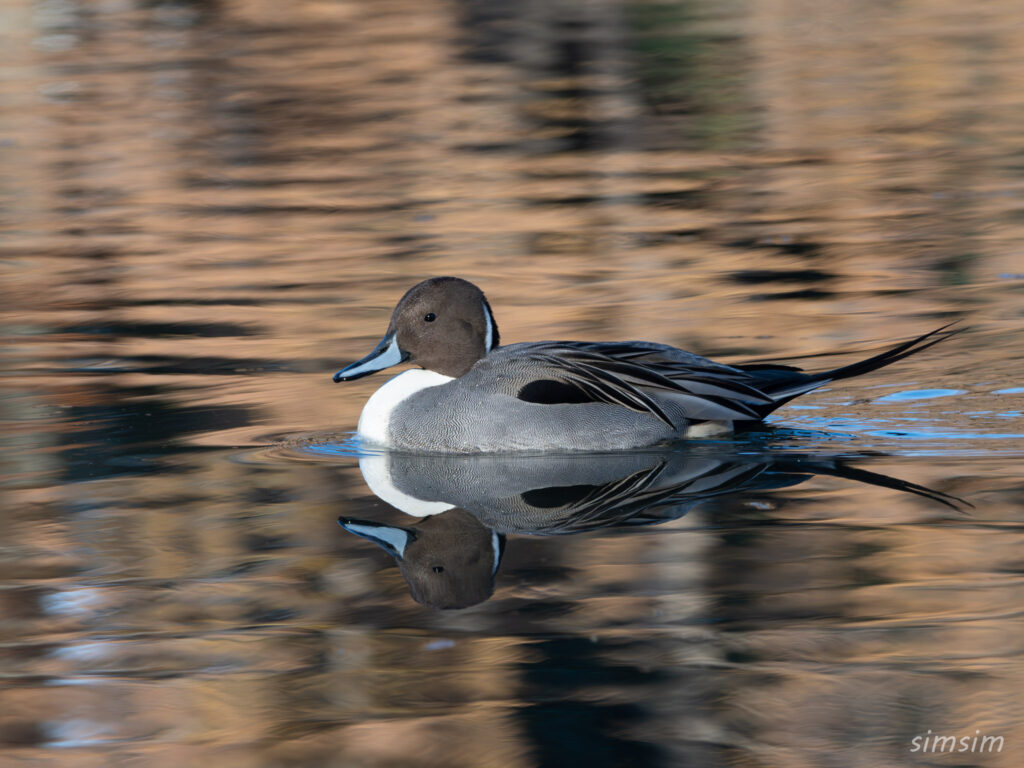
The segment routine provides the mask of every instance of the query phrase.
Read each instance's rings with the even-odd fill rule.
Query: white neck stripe
[[[501,547],[498,533],[492,530],[492,540],[493,558],[492,577],[496,572],[500,564],[501,556]]]
[[[485,349],[485,354],[488,353],[492,350],[494,342],[494,321],[486,301],[482,299],[483,308],[485,316],[486,324]]]

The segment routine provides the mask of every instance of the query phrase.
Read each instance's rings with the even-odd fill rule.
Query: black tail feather
[[[773,398],[773,403],[759,408],[762,418],[793,398],[832,381],[848,378],[870,372],[922,351],[963,331],[963,327],[950,330],[953,322],[866,359],[835,369],[812,374],[794,372],[787,376],[785,366],[774,367],[757,364],[738,367],[749,372],[755,380],[753,385]]]

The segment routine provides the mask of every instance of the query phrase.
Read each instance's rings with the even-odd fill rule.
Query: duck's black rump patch
[[[572,384],[551,379],[540,379],[528,383],[520,389],[517,398],[525,402],[540,404],[575,404],[597,402],[594,398],[578,387]]]

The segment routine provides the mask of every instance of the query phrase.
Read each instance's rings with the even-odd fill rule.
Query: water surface
[[[0,10],[0,231],[4,535],[0,550],[0,763],[15,765],[621,766],[1020,765],[1023,758],[1024,517],[1024,255],[1024,8],[1010,1],[883,5],[720,2],[162,2],[15,1]],[[415,281],[443,273],[472,278],[488,293],[505,342],[551,338],[656,339],[728,361],[783,360],[827,368],[955,320],[964,333],[892,368],[807,395],[773,415],[769,430],[663,461],[701,460],[701,480],[645,506],[636,497],[666,479],[642,456],[620,476],[587,474],[565,486],[505,465],[487,468],[536,509],[574,510],[537,526],[473,516],[473,484],[447,488],[461,513],[415,518],[371,493],[348,438],[378,377],[335,386],[330,375],[377,344],[395,300]],[[498,571],[482,575],[472,606],[448,611],[421,604],[387,551],[338,527],[339,517],[442,533],[452,519],[492,558],[492,533],[504,541]],[[910,750],[926,734],[1003,737],[1002,752],[947,755]]]

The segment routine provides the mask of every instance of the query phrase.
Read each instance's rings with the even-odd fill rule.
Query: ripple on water
[[[297,461],[329,461],[339,459],[358,459],[370,455],[375,455],[385,450],[366,445],[354,432],[327,432],[323,433],[306,433],[298,435],[278,435],[273,438],[270,446],[260,448],[246,454],[246,460],[272,462],[282,459]]]

